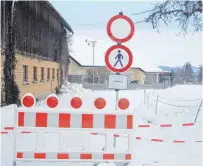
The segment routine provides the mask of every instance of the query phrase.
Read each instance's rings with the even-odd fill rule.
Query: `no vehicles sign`
[[[132,20],[128,17],[124,15],[115,15],[108,21],[107,28],[107,33],[108,35],[113,41],[122,43],[126,42],[132,38],[134,34],[135,30],[134,24]]]

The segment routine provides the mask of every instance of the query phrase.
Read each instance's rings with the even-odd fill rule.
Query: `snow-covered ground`
[[[180,85],[163,90],[148,90],[124,91],[120,91],[119,98],[126,97],[130,102],[130,109],[134,109],[136,118],[135,126],[136,136],[145,138],[141,140],[135,140],[134,155],[134,159],[130,166],[198,166],[202,165],[202,143],[195,143],[194,141],[202,140],[202,111],[200,111],[199,116],[195,125],[190,127],[182,127],[181,124],[186,123],[193,122],[201,101],[201,85]],[[93,92],[89,90],[85,90],[79,85],[72,86],[68,84],[63,88],[64,94],[58,96],[59,100],[59,104],[58,107],[63,108],[70,108],[70,99],[74,96],[79,96],[82,98],[83,102],[81,109],[94,109],[93,104],[95,98],[102,97],[107,101],[106,110],[111,110],[115,109],[115,91],[97,91]],[[12,162],[12,133],[9,134],[1,135],[0,136],[2,140],[1,155],[1,161],[3,166],[11,166]],[[13,126],[13,113],[12,106],[2,108],[1,113],[1,126]],[[121,149],[126,146],[126,142],[125,138],[117,138],[117,147]],[[19,163],[19,165],[25,166],[38,165],[50,165],[49,163]],[[102,136],[92,136],[93,142],[102,142],[103,138]],[[138,128],[138,124],[145,124],[150,121],[151,128]],[[172,124],[177,126],[169,128],[160,128],[158,124]],[[46,107],[43,101],[36,103],[36,107]],[[187,142],[180,144],[173,143],[172,140],[183,140]],[[163,142],[152,142],[151,138],[163,139]],[[21,146],[25,146],[33,143],[29,142],[20,142]],[[55,140],[50,140],[50,146],[56,147],[53,142]],[[156,105],[157,95],[160,102]],[[80,165],[90,165],[89,163],[83,163]],[[157,106],[157,115],[154,114]],[[58,163],[52,163],[51,165],[56,165]],[[64,165],[69,165],[71,164],[63,163]],[[78,163],[70,165],[78,165]],[[188,101],[193,100],[195,101]]]

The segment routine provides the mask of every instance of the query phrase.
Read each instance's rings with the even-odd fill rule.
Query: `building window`
[[[57,80],[59,80],[59,69],[57,69]]]
[[[50,68],[47,68],[47,80],[50,80]]]
[[[41,81],[44,81],[44,67],[41,67]]]
[[[33,81],[37,81],[37,67],[34,66],[33,69]]]
[[[28,80],[28,66],[24,65],[23,66],[23,82],[27,82]]]
[[[52,69],[52,78],[54,81],[55,77],[55,69]]]

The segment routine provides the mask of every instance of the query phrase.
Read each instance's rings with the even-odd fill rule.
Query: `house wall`
[[[86,73],[87,68],[86,70],[86,68],[79,65],[73,60],[70,58],[70,62],[68,71],[68,75],[85,75]]]
[[[131,81],[134,80],[139,80],[137,81],[141,84],[144,84],[145,77],[145,73],[139,69],[132,69],[134,68],[130,69],[130,70],[126,72],[129,73],[131,76]]]
[[[145,83],[148,84],[158,83],[157,82],[157,74],[155,73],[146,73],[145,79]]]
[[[20,54],[16,54],[16,58],[17,62],[15,72],[15,76],[16,82],[19,88],[20,92],[20,98],[26,93],[31,93],[37,98],[43,95],[48,94],[52,92],[55,92],[55,88],[59,85],[59,81],[57,79],[57,69],[59,69],[59,64],[55,62],[48,61],[35,59],[36,58],[31,58],[27,56],[24,56]],[[23,84],[23,65],[27,65],[28,67],[28,85]],[[38,81],[37,83],[33,83],[33,67],[36,66],[37,68],[37,77]],[[1,57],[1,78],[3,75],[3,66],[5,58],[5,57],[3,54]],[[40,82],[41,76],[41,67],[44,67],[44,82]],[[50,68],[50,80],[47,81],[47,68]],[[52,80],[52,71],[53,67],[55,70],[55,78],[56,79]]]

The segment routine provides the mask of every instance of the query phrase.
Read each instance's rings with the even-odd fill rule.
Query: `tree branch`
[[[149,16],[145,19],[146,22],[151,23],[153,28],[159,30],[160,21],[161,22],[168,26],[168,22],[169,23],[173,21],[177,22],[178,26],[180,29],[180,33],[186,33],[190,29],[194,32],[202,31],[202,1],[176,1],[168,0],[166,1],[161,3],[157,3],[151,11]]]

